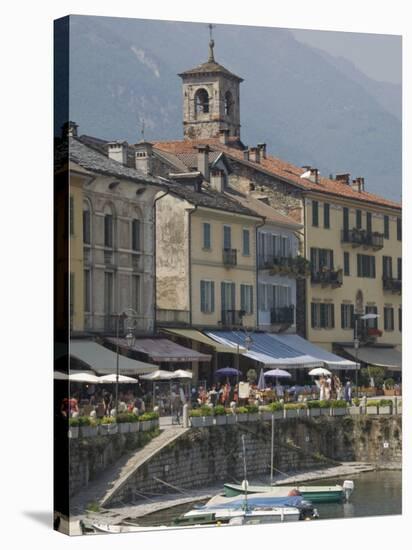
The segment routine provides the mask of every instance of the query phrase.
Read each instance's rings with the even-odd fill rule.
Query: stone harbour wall
[[[144,464],[134,473],[111,499],[110,505],[139,499],[139,493],[157,493],[176,492],[175,487],[190,489],[243,479],[242,435],[245,435],[248,477],[251,480],[269,476],[270,469],[271,422],[254,423],[191,429]],[[288,473],[319,468],[332,465],[337,461],[362,461],[376,463],[380,466],[401,461],[401,420],[400,416],[376,417],[326,417],[284,420],[275,424],[274,467],[281,472]]]

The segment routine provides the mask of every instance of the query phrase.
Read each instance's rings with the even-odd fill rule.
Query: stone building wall
[[[190,489],[243,479],[242,437],[245,433],[248,476],[249,480],[267,477],[270,471],[271,426],[269,422],[251,424],[192,429],[144,464],[122,487],[112,498],[110,505],[139,499],[137,492],[167,493],[167,486],[155,480],[155,477],[181,489]],[[401,463],[401,417],[321,417],[317,418],[283,420],[275,425],[274,465],[277,470],[288,473],[304,470],[318,469],[338,461],[361,461],[372,462],[382,466],[388,463]],[[388,447],[383,444],[386,440]]]

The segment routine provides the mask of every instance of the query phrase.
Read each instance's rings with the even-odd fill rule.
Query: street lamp
[[[380,315],[373,313],[368,313],[355,318],[355,329],[354,340],[355,356],[356,368],[355,375],[356,393],[356,397],[358,397],[358,360],[358,352],[360,344],[360,341],[358,337],[358,319],[365,320],[377,319]]]
[[[131,308],[127,308],[120,313],[116,314],[116,376],[115,399],[115,405],[116,417],[118,414],[118,408],[119,400],[118,402],[119,388],[119,378],[120,374],[119,359],[120,354],[119,345],[119,326],[121,318],[125,319],[125,326],[127,333],[125,337],[128,347],[132,348],[135,342],[134,329],[135,331],[137,320],[137,312]]]

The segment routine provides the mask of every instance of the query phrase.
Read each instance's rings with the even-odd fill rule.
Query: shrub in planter
[[[88,416],[82,416],[77,418],[79,423],[80,433],[81,437],[92,437],[97,435],[98,431],[98,426],[96,420]]]
[[[151,430],[154,426],[156,420],[156,424],[157,422],[157,418],[158,420],[159,416],[157,412],[148,412],[144,413],[138,417],[138,421],[140,422],[140,427],[141,431],[146,431]]]
[[[379,400],[369,400],[367,403],[366,410],[367,414],[378,414],[378,412]]]
[[[212,409],[209,407],[201,407],[190,411],[189,415],[191,419],[191,424],[193,427],[197,427],[209,425],[213,424]]]
[[[100,420],[99,427],[99,433],[102,435],[114,434],[118,432],[118,426],[114,417],[109,417],[105,416]]]
[[[248,412],[248,421],[255,421],[259,420],[259,408],[258,406],[253,404],[254,405],[247,405],[246,408]]]
[[[78,438],[79,432],[79,421],[78,417],[76,418],[69,418],[69,430],[68,434],[69,438],[74,439]]]
[[[130,430],[130,425],[133,420],[132,420],[135,416],[137,422],[137,416],[131,413],[122,412],[124,413],[119,413],[116,418],[116,421],[118,425],[118,429],[119,433],[128,433]]]
[[[378,408],[379,414],[392,414],[393,407],[393,403],[392,400],[385,399],[381,399],[379,402]]]
[[[320,407],[320,401],[318,400],[311,400],[306,402],[308,416],[320,416],[321,412]]]
[[[299,416],[299,411],[305,409],[306,409],[306,407],[304,403],[287,403],[284,405],[285,417],[286,418],[291,418]]]
[[[248,419],[248,409],[245,407],[237,407],[236,410],[237,421],[240,422],[246,422]]]
[[[342,400],[333,400],[329,403],[331,403],[331,407],[333,415],[334,416],[338,416],[347,414],[347,406],[346,401]]]
[[[276,401],[268,405],[268,408],[273,415],[275,419],[279,419],[284,417],[284,406],[283,402]]]
[[[216,405],[213,411],[215,419],[214,418],[214,423],[217,425],[225,425],[226,423],[226,412],[224,406],[220,405]]]

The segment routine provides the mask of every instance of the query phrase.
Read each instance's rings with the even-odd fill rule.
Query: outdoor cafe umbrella
[[[308,374],[311,376],[320,376],[331,375],[331,372],[328,370],[322,367],[318,367],[311,370]]]
[[[94,384],[99,383],[100,379],[96,376],[90,373],[84,372],[74,372],[69,375],[69,378],[70,382],[81,382],[85,383]]]
[[[149,374],[139,376],[141,379],[149,381],[169,380],[174,377],[173,376],[173,372],[172,372],[159,369]]]
[[[192,379],[192,375],[193,376],[191,371],[187,371],[182,369],[178,369],[172,373],[173,375],[172,379]]]
[[[264,390],[266,386],[264,376],[263,368],[261,368],[258,383],[257,388],[260,390]]]
[[[284,370],[276,368],[268,371],[264,373],[264,376],[270,377],[281,378],[291,378],[292,375],[288,372]]]
[[[115,374],[107,374],[109,375],[100,376],[99,379],[99,383],[116,383],[117,381],[117,375]],[[123,375],[119,375],[118,378],[118,382],[121,383],[137,383],[137,379]]]
[[[226,368],[222,368],[215,371],[215,374],[218,376],[237,376],[242,373],[237,369],[229,367],[224,367]]]

